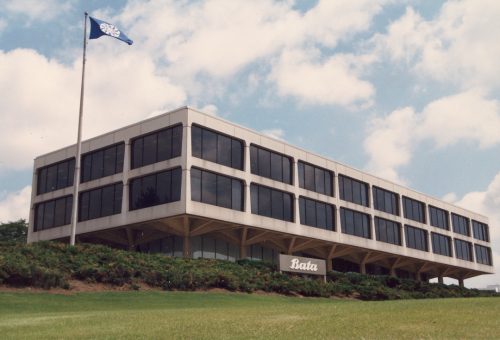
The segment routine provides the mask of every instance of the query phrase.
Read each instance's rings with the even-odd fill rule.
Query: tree
[[[15,242],[26,243],[27,241],[28,225],[25,219],[20,219],[17,221],[13,221],[5,223],[0,223],[0,242]]]

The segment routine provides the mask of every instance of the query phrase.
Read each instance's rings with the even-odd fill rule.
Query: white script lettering
[[[304,262],[300,262],[300,260],[296,258],[295,258],[291,260],[291,264],[290,268],[292,269],[299,270],[311,271],[315,272],[318,271],[318,267],[317,264],[314,264],[310,262],[312,261]]]

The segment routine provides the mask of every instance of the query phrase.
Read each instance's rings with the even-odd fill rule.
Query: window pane
[[[315,202],[311,200],[306,199],[306,225],[315,226],[316,226],[316,209]]]
[[[251,173],[254,174],[258,174],[258,150],[255,146],[251,145],[250,148],[250,155],[251,169]]]
[[[171,170],[171,200],[174,201],[179,201],[180,199],[181,194],[182,174],[182,169],[179,167]]]
[[[153,134],[151,135],[145,136],[143,139],[144,146],[143,147],[143,164],[141,165],[146,165],[154,163],[157,161],[157,134]]]
[[[42,168],[44,169],[39,169],[38,177],[38,181],[37,186],[38,184],[38,191],[37,189],[38,194],[41,194],[46,192],[47,190],[46,186],[47,182],[47,168]]]
[[[98,217],[101,216],[101,190],[92,190],[91,192],[90,190],[89,211],[89,219],[93,219]]]
[[[131,210],[138,209],[143,207],[141,204],[141,179],[135,179],[130,182],[130,204]]]
[[[84,155],[82,158],[82,170],[81,181],[84,182],[91,180],[91,166],[92,156],[90,155]]]
[[[47,192],[53,191],[57,189],[57,165],[54,165],[47,168],[47,182],[46,186]]]
[[[238,180],[232,179],[232,209],[243,211],[243,186],[242,182]]]
[[[217,206],[228,208],[231,208],[231,193],[232,195],[231,179],[227,177],[223,176],[217,176]]]
[[[283,177],[282,166],[283,168],[282,160],[282,156],[279,155],[274,153],[271,153],[271,179],[273,179],[279,181],[283,181]]]
[[[172,157],[172,129],[167,129],[162,131],[158,132],[158,157],[157,161],[161,161],[169,159],[173,158]]]
[[[65,224],[65,214],[66,202],[65,198],[60,198],[55,201],[55,209],[54,226],[61,226]]]
[[[199,127],[193,126],[191,128],[192,152],[192,155],[195,157],[202,158],[202,131]]]
[[[315,190],[315,185],[314,183],[315,179],[314,168],[311,166],[307,164],[304,165],[305,181],[305,188],[308,190]]]
[[[322,203],[316,203],[316,223],[317,227],[326,229],[327,225],[326,210],[326,205]]]
[[[261,187],[259,189],[259,203],[258,201],[259,206],[258,208],[259,214],[264,216],[271,217],[271,191],[269,188]]]
[[[300,223],[302,224],[306,224],[306,215],[305,217],[306,212],[305,199],[301,197],[299,199],[299,211]]]
[[[215,174],[208,172],[203,172],[202,175],[202,201],[205,203],[215,205],[217,204],[216,196],[217,192],[217,177]]]
[[[144,139],[140,138],[135,140],[132,143],[132,168],[142,167],[142,152],[143,140]]]
[[[103,188],[102,189],[102,209],[101,216],[108,216],[113,214],[114,210],[114,195],[115,191],[114,189],[114,185],[110,185],[112,186],[107,186]]]
[[[258,149],[258,155],[259,175],[270,178],[271,172],[271,167],[270,169],[271,161],[271,154],[268,150]]]
[[[113,212],[114,214],[118,214],[121,213],[122,209],[123,186],[123,184],[121,182],[114,185],[114,189],[115,193],[114,198],[115,199],[114,204],[114,208]]]
[[[79,220],[82,221],[88,220],[89,208],[89,196],[90,198],[89,192],[85,192],[80,195],[79,210]]]
[[[329,171],[325,171],[325,194],[329,196],[333,196],[332,176],[332,175]]]
[[[253,184],[252,184],[250,188],[251,192],[251,210],[252,214],[257,214],[259,213],[258,208],[258,192],[259,187]]]
[[[119,173],[123,171],[124,155],[125,144],[123,143],[116,146],[116,173]]]
[[[241,142],[236,140],[232,140],[232,146],[231,150],[232,162],[231,166],[234,168],[241,170],[243,169],[243,146]]]
[[[227,166],[231,167],[231,154],[232,156],[231,147],[231,139],[228,137],[222,135],[218,135],[217,140],[217,157],[218,155],[217,163]]]
[[[283,193],[279,191],[273,190],[271,194],[272,206],[271,211],[272,209],[272,217],[278,219],[282,219],[284,218],[283,201]]]
[[[108,176],[114,174],[116,171],[116,147],[112,147],[105,150],[104,151],[104,163],[103,176]]]
[[[298,169],[299,187],[301,188],[305,188],[305,174],[304,165],[302,162],[298,162]]]
[[[54,227],[54,214],[55,202],[53,201],[49,201],[44,204],[44,221],[43,223],[44,229],[50,228]]]
[[[58,164],[57,169],[57,187],[58,189],[66,187],[68,183],[68,162],[63,162]]]
[[[291,173],[292,173],[291,169],[292,167],[292,161],[287,157],[282,157],[283,177],[283,182],[290,184],[292,184],[292,177]]]
[[[324,171],[320,169],[316,168],[315,169],[315,191],[321,193],[325,194],[325,188]]]
[[[171,171],[166,171],[157,174],[157,186],[156,190],[158,198],[159,198],[159,202],[164,203],[170,202],[172,201],[171,192]]]
[[[287,193],[284,193],[283,197],[284,203],[284,220],[287,221],[293,222],[294,220],[294,216],[293,218],[294,212],[294,206],[293,208],[294,201],[292,195]]]
[[[175,126],[177,127],[172,128],[172,155],[171,157],[173,158],[181,156],[182,150],[182,137],[183,129],[182,125]]]
[[[214,132],[207,130],[203,130],[202,133],[203,142],[202,149],[202,155],[203,159],[214,162],[217,162],[217,136]]]

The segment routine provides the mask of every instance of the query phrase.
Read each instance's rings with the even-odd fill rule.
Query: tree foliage
[[[0,242],[13,242],[26,243],[27,241],[28,225],[25,219],[20,219],[17,221],[13,221],[5,223],[0,223]]]

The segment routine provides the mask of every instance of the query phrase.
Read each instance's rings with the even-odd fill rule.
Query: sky
[[[134,41],[132,47],[106,36],[88,43],[83,133],[85,139],[185,105],[191,106],[389,180],[488,216],[497,274],[466,280],[466,285],[476,287],[500,283],[500,62],[500,2],[496,0],[429,1],[423,0],[319,0],[315,1],[231,0],[152,0],[88,1],[66,0],[0,0],[0,222],[28,218],[34,157],[76,142],[82,55],[84,12],[116,25]]]

